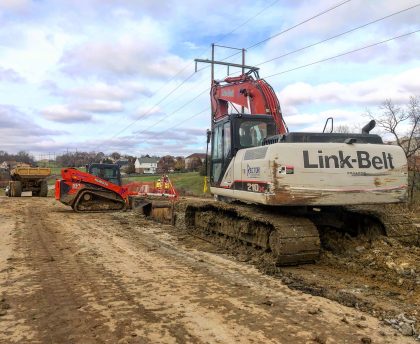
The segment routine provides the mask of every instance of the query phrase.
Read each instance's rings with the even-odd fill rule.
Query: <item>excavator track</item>
[[[94,190],[90,189],[85,189],[80,192],[77,197],[72,207],[74,211],[79,212],[95,212],[114,211],[118,211],[126,209],[126,204],[123,199],[116,194],[112,192]]]
[[[366,219],[372,219],[381,226],[382,234],[406,244],[420,245],[420,228],[412,220],[409,215],[400,208],[390,205],[359,205],[355,206],[351,206],[343,207],[346,212],[351,216],[363,218],[366,222]]]
[[[293,208],[269,208],[262,206],[238,204],[211,201],[205,202],[188,201],[181,206],[178,206],[176,224],[183,226],[192,234],[201,237],[222,236],[270,253],[274,258],[276,265],[294,265],[313,262],[318,259],[321,247],[320,233],[325,233],[324,228],[331,228],[339,232],[366,240],[374,240],[379,234],[392,238],[409,245],[420,245],[420,228],[412,223],[408,215],[392,206],[380,205],[382,206],[368,205],[337,207],[324,207],[320,213],[315,214],[309,211],[297,211]]]
[[[320,250],[320,238],[316,227],[312,221],[304,217],[274,214],[268,210],[253,206],[228,204],[220,202],[209,202],[205,204],[187,204],[185,210],[185,225],[188,230],[201,231],[212,234],[222,235],[271,253],[274,257],[277,265],[292,265],[313,262],[318,258]]]

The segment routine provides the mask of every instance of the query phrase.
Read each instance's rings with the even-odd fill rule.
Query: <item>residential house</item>
[[[16,167],[18,165],[24,167],[30,167],[30,164],[14,161],[5,161],[0,164],[0,168],[7,169],[12,169]]]
[[[146,157],[137,158],[135,162],[135,169],[136,173],[153,174],[155,174],[157,169],[159,158],[151,157],[146,156]]]
[[[206,158],[206,154],[204,153],[193,153],[185,158],[185,168],[188,170],[196,169],[197,168],[196,163],[198,159],[201,161],[201,164],[199,164],[200,166],[204,163]]]

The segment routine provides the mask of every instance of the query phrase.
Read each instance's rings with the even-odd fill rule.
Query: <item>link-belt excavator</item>
[[[284,120],[277,96],[269,84],[258,76],[258,68],[244,65],[233,65],[246,71],[242,75],[218,81],[213,79],[213,69],[210,94],[212,115],[211,130],[210,190],[216,199],[226,202],[213,202],[206,204],[192,204],[187,207],[185,219],[187,225],[193,228],[229,237],[273,253],[278,264],[296,264],[316,260],[320,251],[320,229],[330,228],[356,235],[361,232],[375,232],[408,240],[414,240],[417,234],[409,230],[400,230],[410,221],[401,214],[390,214],[377,207],[373,210],[371,205],[405,202],[407,195],[407,161],[402,149],[397,146],[383,144],[381,137],[370,132],[375,125],[374,120],[367,124],[360,133],[342,133],[326,132],[327,122],[323,133],[289,132]],[[211,60],[195,60],[201,62],[224,65],[230,64]]]

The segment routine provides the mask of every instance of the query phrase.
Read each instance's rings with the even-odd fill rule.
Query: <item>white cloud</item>
[[[155,118],[159,118],[165,115],[166,113],[158,106],[151,106],[149,107],[141,106],[139,107],[138,107],[134,114],[131,115],[132,118],[139,119],[145,119],[150,117]]]
[[[389,98],[398,103],[406,101],[410,95],[416,95],[420,93],[420,68],[415,68],[395,75],[386,75],[376,78],[358,82],[348,83],[332,82],[323,84],[313,85],[301,82],[294,83],[285,87],[279,94],[279,98],[282,104],[286,106],[295,106],[307,104],[332,104],[344,106],[369,106],[381,104],[385,99]]]
[[[92,120],[92,115],[82,112],[78,110],[71,109],[65,105],[51,105],[41,111],[42,114],[45,119],[56,122],[66,123],[87,122]]]
[[[2,68],[0,65],[0,81],[11,82],[24,82],[24,80],[17,72],[10,68]]]
[[[32,120],[31,116],[12,106],[0,105],[0,147],[8,152],[15,153],[22,150],[29,151],[37,151],[37,146],[43,143],[46,147],[54,142],[53,137],[66,135],[68,133],[63,130],[56,130],[42,127]]]
[[[10,11],[14,11],[19,12],[28,10],[31,4],[31,0],[1,0],[0,3],[0,10]]]
[[[74,106],[81,111],[85,111],[101,113],[108,113],[121,112],[125,109],[120,101],[95,100],[91,100],[93,101],[87,102],[79,103]]]

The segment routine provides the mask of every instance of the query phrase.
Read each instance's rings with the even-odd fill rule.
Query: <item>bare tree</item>
[[[368,115],[377,122],[378,127],[382,128],[385,132],[390,134],[394,137],[396,144],[402,148],[407,158],[411,172],[410,179],[410,197],[413,201],[414,192],[419,186],[419,176],[418,155],[420,151],[420,96],[411,96],[408,104],[404,107],[394,104],[391,99],[387,99],[380,107],[381,112],[375,116],[368,110]],[[404,126],[405,130],[400,129]]]
[[[348,125],[339,125],[335,127],[334,130],[335,133],[350,133],[350,129]]]

